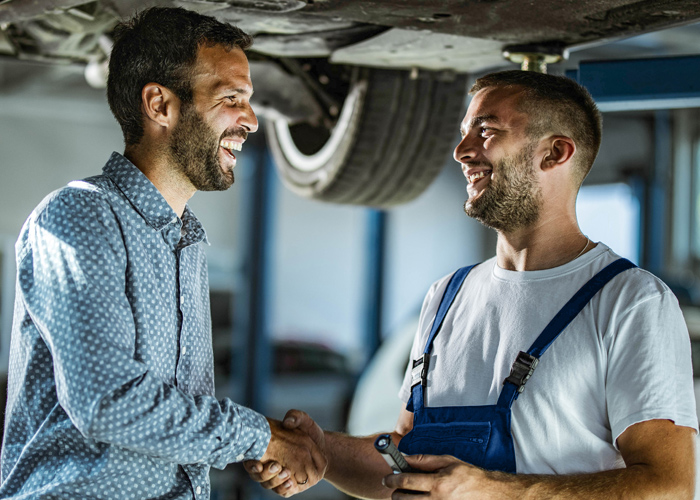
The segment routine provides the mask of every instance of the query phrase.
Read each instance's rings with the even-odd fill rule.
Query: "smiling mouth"
[[[242,151],[242,143],[234,141],[226,140],[220,140],[219,146],[232,158],[233,162],[233,166],[235,167],[236,159],[236,155],[235,157],[234,151]]]
[[[472,184],[478,180],[483,178],[492,173],[492,170],[486,170],[470,175],[467,180],[469,184]]]
[[[242,151],[242,143],[236,142],[235,141],[221,140],[219,145],[223,148],[229,150],[233,155],[233,151]]]

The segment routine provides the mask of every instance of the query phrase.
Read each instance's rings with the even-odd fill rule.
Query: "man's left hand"
[[[450,499],[470,500],[474,499],[485,500],[503,498],[496,489],[496,483],[490,478],[487,471],[466,463],[452,456],[418,455],[405,457],[410,466],[426,473],[407,473],[387,475],[384,479],[385,486],[396,490],[392,495],[392,500],[415,500],[417,494],[427,496],[431,499],[445,500]]]

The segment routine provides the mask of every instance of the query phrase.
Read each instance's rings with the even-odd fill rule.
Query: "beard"
[[[220,138],[215,132],[204,120],[191,103],[183,103],[180,118],[174,128],[168,144],[168,153],[173,163],[180,172],[184,174],[197,190],[206,191],[220,191],[227,190],[234,182],[234,175],[232,170],[223,170],[218,154]],[[232,135],[228,129],[224,134]]]
[[[534,156],[535,144],[529,144],[523,151],[513,156],[504,158],[494,165],[486,165],[498,174],[474,200],[466,200],[464,210],[467,215],[477,220],[486,226],[498,231],[509,232],[529,226],[538,220],[542,198],[541,188],[537,184],[532,160]]]

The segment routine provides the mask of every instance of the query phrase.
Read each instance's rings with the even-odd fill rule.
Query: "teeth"
[[[481,178],[485,177],[488,174],[490,174],[490,171],[483,171],[473,174],[468,177],[468,181],[470,184]]]
[[[220,140],[220,146],[230,150],[241,151],[242,149],[242,143],[237,142],[233,141],[222,140],[221,142]]]

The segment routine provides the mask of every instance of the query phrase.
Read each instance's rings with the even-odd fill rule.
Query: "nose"
[[[256,116],[250,104],[248,104],[245,111],[239,116],[239,124],[246,129],[249,133],[253,133],[257,131],[258,127],[258,121]]]
[[[477,148],[477,142],[470,132],[469,134],[464,135],[462,139],[455,149],[453,155],[455,160],[460,163],[466,163],[467,161],[474,160],[478,153]]]

